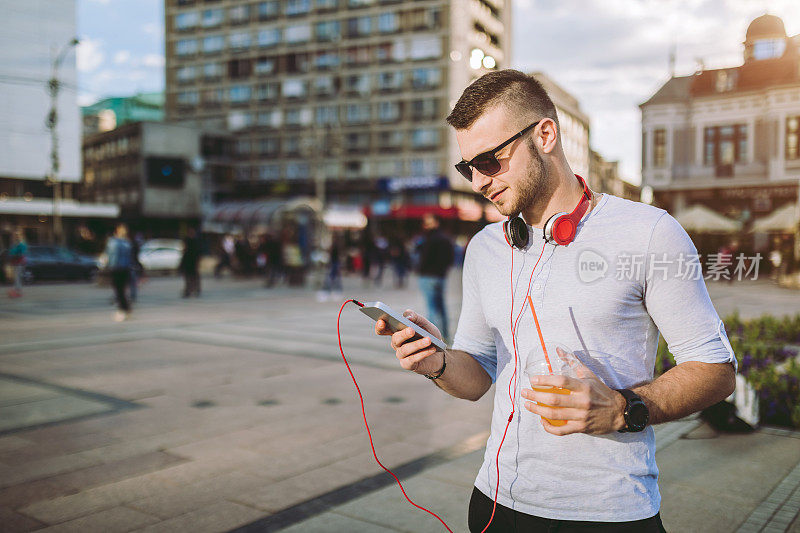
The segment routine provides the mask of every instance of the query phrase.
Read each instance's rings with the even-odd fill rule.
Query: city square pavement
[[[345,278],[345,296],[320,302],[312,289],[264,288],[259,280],[205,279],[202,298],[181,299],[178,278],[154,278],[145,282],[130,320],[114,323],[110,288],[84,284],[48,284],[28,286],[22,299],[0,298],[0,531],[283,531],[300,532],[445,531],[437,520],[407,503],[392,478],[375,463],[365,430],[358,395],[340,355],[336,339],[336,317],[344,297],[384,301],[399,310],[409,307],[425,312],[413,278],[405,289],[395,289],[388,274],[383,288],[365,287],[360,278]],[[378,458],[399,475],[411,499],[439,514],[454,531],[466,531],[467,502],[488,434],[492,391],[477,402],[460,401],[443,393],[425,379],[401,370],[385,339],[373,336],[373,323],[350,304],[342,314],[341,339],[363,396]],[[663,521],[668,531],[800,531],[800,433],[764,427],[749,435],[718,435],[695,417],[656,427]],[[761,281],[710,284],[709,290],[721,316],[738,309],[745,319],[767,312],[778,315],[799,312],[798,293]],[[449,282],[448,305],[454,326],[460,301],[458,271]]]

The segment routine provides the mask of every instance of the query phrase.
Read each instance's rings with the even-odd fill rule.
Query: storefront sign
[[[415,177],[393,178],[380,178],[377,182],[379,190],[390,193],[395,193],[404,190],[423,190],[428,189],[441,190],[445,190],[449,189],[449,180],[443,176],[417,176]]]

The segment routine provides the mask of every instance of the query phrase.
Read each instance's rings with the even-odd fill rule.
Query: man
[[[184,240],[184,248],[180,263],[179,268],[184,278],[184,287],[182,297],[187,298],[193,295],[199,297],[201,290],[200,282],[199,265],[201,257],[201,248],[195,228],[188,228],[186,236]]]
[[[126,288],[129,282],[131,268],[133,264],[132,246],[127,237],[128,233],[126,224],[121,223],[116,226],[113,236],[108,241],[105,252],[108,259],[108,268],[110,272],[112,285],[114,289],[118,308],[113,319],[118,322],[124,321],[129,316],[130,306],[126,294]]]
[[[476,193],[486,196],[504,216],[522,216],[532,237],[524,248],[511,250],[500,223],[488,225],[470,241],[464,264],[462,311],[452,348],[445,353],[432,349],[428,338],[411,342],[412,328],[395,333],[391,342],[402,367],[433,379],[437,386],[455,397],[477,400],[497,381],[491,433],[470,505],[470,531],[480,531],[489,523],[495,497],[498,505],[489,531],[662,531],[653,425],[680,418],[723,400],[735,389],[735,359],[722,324],[709,299],[702,276],[686,276],[682,269],[696,264],[694,245],[679,224],[663,210],[608,195],[593,194],[573,241],[564,247],[541,240],[543,226],[555,213],[574,211],[584,190],[564,157],[555,107],[539,83],[518,71],[506,70],[486,74],[467,88],[446,120],[454,127],[464,161],[460,165]],[[572,349],[575,377],[540,375],[537,385],[563,387],[569,394],[534,392],[521,376],[528,355],[541,345],[537,330],[539,325],[545,344],[558,342]],[[678,365],[653,381],[653,373],[659,333],[664,336]],[[439,337],[439,332],[428,320],[409,310],[405,316]],[[392,334],[381,320],[376,325],[377,334]],[[539,321],[536,325],[527,302],[531,301]],[[564,425],[552,425],[544,419],[567,420]]]
[[[425,213],[422,222],[422,226],[425,233],[422,240],[417,247],[419,260],[418,269],[419,276],[418,283],[426,302],[430,319],[436,324],[444,338],[449,338],[449,332],[444,294],[446,274],[453,261],[453,247],[451,242],[439,229],[439,221],[433,213]]]

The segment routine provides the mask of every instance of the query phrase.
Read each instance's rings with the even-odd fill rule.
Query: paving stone
[[[168,493],[132,501],[126,505],[130,507],[163,519],[168,519],[197,510],[226,499],[236,499],[243,493],[261,489],[270,485],[270,481],[265,479],[245,474],[241,472],[228,472],[188,484],[180,484]]]
[[[44,524],[28,516],[21,514],[3,506],[0,506],[0,531],[17,532],[23,532],[32,531],[40,529]]]
[[[52,478],[26,482],[1,489],[0,490],[0,507],[5,507],[14,509],[28,505],[40,501],[76,493],[80,490],[63,482],[52,481]]]
[[[360,533],[384,533],[400,531],[400,530],[378,524],[357,519],[336,513],[329,512],[310,519],[306,520],[295,525],[281,530],[281,533],[324,533],[337,532]]]
[[[42,529],[42,533],[82,533],[89,532],[120,533],[130,531],[160,522],[157,518],[126,507],[117,507]]]
[[[232,529],[251,522],[263,516],[263,511],[231,502],[221,502],[202,509],[173,518],[139,530],[142,533],[151,533],[185,531],[190,531],[194,533],[215,533]]]

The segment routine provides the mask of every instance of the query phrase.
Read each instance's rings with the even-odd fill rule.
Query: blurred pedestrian
[[[395,287],[400,289],[405,288],[406,278],[410,264],[410,257],[404,241],[401,237],[395,237],[392,241],[389,248],[389,255],[395,274]]]
[[[328,256],[328,262],[327,269],[322,291],[318,297],[319,301],[325,301],[330,297],[335,300],[341,297],[343,289],[342,284],[341,259],[342,261],[342,243],[340,238],[334,235],[332,239]]]
[[[126,295],[126,288],[129,283],[131,269],[133,262],[132,255],[133,251],[132,246],[128,238],[128,230],[125,224],[121,223],[116,226],[114,234],[108,241],[105,252],[108,259],[108,268],[110,272],[112,284],[118,308],[113,319],[118,322],[124,321],[130,313],[130,304]]]
[[[386,237],[382,235],[378,235],[375,240],[374,257],[374,261],[377,271],[373,279],[374,287],[381,287],[386,263],[389,257],[389,243]]]
[[[362,232],[360,242],[361,269],[362,275],[363,285],[365,288],[370,285],[372,264],[375,254],[375,242],[369,228],[365,228]]]
[[[184,280],[184,287],[182,297],[187,298],[193,295],[199,297],[201,292],[199,268],[201,253],[201,247],[194,228],[189,228],[186,236],[184,240],[184,251],[179,265],[179,269],[183,276]]]
[[[214,274],[216,278],[219,278],[223,269],[226,268],[233,272],[232,260],[235,250],[235,242],[233,236],[229,234],[226,234],[222,241],[219,254],[219,261],[215,267]]]
[[[14,244],[9,251],[9,262],[12,266],[14,270],[14,287],[8,291],[9,298],[17,298],[22,296],[22,284],[28,248],[23,229],[18,227],[14,234]]]
[[[418,269],[419,277],[418,281],[420,289],[425,298],[430,319],[440,330],[444,338],[448,338],[449,333],[444,294],[445,294],[445,280],[447,271],[452,264],[454,257],[453,244],[439,229],[439,220],[434,214],[428,213],[423,218],[423,228],[425,233],[418,247],[419,262]]]
[[[131,302],[136,302],[138,295],[138,285],[144,271],[143,265],[139,262],[139,256],[141,245],[144,241],[143,235],[139,231],[131,241],[132,251],[132,262],[130,274],[129,291]]]
[[[269,231],[265,236],[263,245],[266,256],[266,267],[264,287],[273,287],[276,281],[283,277],[283,255],[281,243],[273,231]]]

